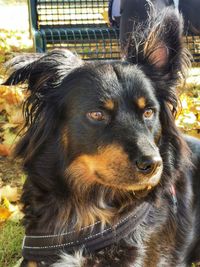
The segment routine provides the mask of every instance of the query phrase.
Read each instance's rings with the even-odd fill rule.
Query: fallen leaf
[[[0,156],[9,156],[11,152],[7,145],[4,144],[0,144]]]
[[[15,205],[10,203],[8,199],[4,197],[2,207],[3,207],[9,211],[10,212],[10,216],[7,219],[11,221],[15,221],[16,222],[22,219],[23,217],[23,212],[22,214],[20,205],[15,204]]]
[[[11,213],[8,209],[0,206],[0,222],[2,222],[6,220],[10,217]]]
[[[17,187],[12,187],[9,185],[5,185],[7,186],[3,186],[0,190],[0,194],[1,198],[3,198],[9,201],[10,202],[17,202],[15,201],[19,200],[19,196],[18,192]],[[6,207],[9,208],[9,206]]]
[[[8,221],[12,221],[16,222],[20,221],[23,217],[24,215],[20,210],[18,206],[16,206],[16,210],[12,213],[8,219],[10,220]]]

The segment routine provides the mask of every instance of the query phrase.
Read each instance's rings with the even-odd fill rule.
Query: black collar
[[[88,252],[94,252],[104,248],[111,245],[115,244],[135,230],[138,225],[145,221],[150,212],[153,208],[153,205],[149,202],[142,202],[130,212],[122,217],[117,223],[112,226],[106,226],[102,231],[101,226],[101,222],[97,221],[95,224],[84,227],[78,232],[74,231],[67,232],[56,235],[38,235],[30,236],[28,235],[24,237],[22,248],[22,254],[24,259],[34,261],[41,261],[50,260],[56,261],[59,257],[60,252],[71,253],[79,249],[84,249]],[[174,186],[171,186],[170,193],[172,201],[174,212],[175,214],[177,211],[177,203],[176,192]]]
[[[25,236],[23,241],[22,252],[23,257],[28,260],[35,261],[40,261],[45,260],[51,258],[57,258],[62,250],[64,252],[70,253],[78,249],[84,248],[88,252],[92,252],[97,251],[101,249],[116,243],[120,240],[125,237],[133,231],[139,224],[145,220],[151,209],[152,205],[148,202],[144,202],[139,205],[131,212],[127,215],[121,218],[115,225],[111,226],[106,226],[102,231],[101,226],[101,222],[99,221],[92,225],[82,228],[78,233],[75,231],[68,232],[57,235],[49,235]]]

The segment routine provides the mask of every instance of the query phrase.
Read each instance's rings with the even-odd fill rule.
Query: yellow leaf
[[[4,207],[8,209],[10,213],[12,213],[18,210],[18,209],[17,205],[14,205],[10,203],[8,199],[4,197],[3,204]]]
[[[11,213],[8,209],[5,208],[0,206],[0,222],[4,221],[10,217]]]
[[[16,206],[16,210],[10,215],[9,220],[10,221],[16,221],[14,222],[21,220],[22,219],[24,215],[20,210],[18,207],[19,206]]]
[[[10,214],[8,218],[6,218],[10,221],[18,221],[22,219],[23,217],[23,213],[22,213],[19,205],[15,205],[11,204],[7,198],[4,198],[2,207],[6,209]]]
[[[17,187],[12,187],[9,185],[5,185],[7,186],[3,186],[0,190],[0,195],[4,200],[4,204],[8,209],[9,207],[9,202],[15,202],[19,199],[19,193],[18,195]],[[8,202],[6,202],[7,200]]]
[[[9,148],[7,148],[9,147],[4,144],[0,144],[0,156],[9,156],[11,152]]]

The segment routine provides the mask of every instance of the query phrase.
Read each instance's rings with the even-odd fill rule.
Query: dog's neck
[[[102,230],[107,225],[113,225],[123,216],[132,210],[144,199],[145,192],[136,193],[134,192],[123,192],[120,190],[114,190],[99,185],[85,191],[83,190],[79,192],[72,190],[66,190],[66,194],[58,195],[53,188],[49,192],[43,202],[41,202],[37,205],[42,205],[41,209],[43,211],[37,221],[29,220],[30,213],[25,217],[26,234],[40,233],[45,234],[49,233],[56,234],[62,233],[68,231],[73,228],[78,231],[82,228],[93,224],[98,221],[100,221]],[[36,203],[43,195],[43,191],[39,192],[37,187],[34,191],[35,195],[33,196]],[[55,196],[51,198],[51,203],[48,198],[48,195]],[[29,196],[27,198],[30,196],[29,190],[25,190]],[[26,200],[25,203],[25,214],[27,215],[26,208]],[[34,210],[31,216],[35,217]],[[24,194],[23,200],[27,197]],[[33,192],[32,185],[30,189]]]
[[[65,207],[61,208],[61,213],[65,212],[61,216],[63,219],[63,221],[58,220],[58,224],[62,224],[60,226],[56,227],[55,232],[58,228],[62,231],[67,231],[66,226],[69,226],[77,231],[80,231],[80,229],[89,225],[92,225],[99,221],[101,222],[101,226],[102,230],[106,225],[112,225],[116,223],[120,218],[132,210],[142,201],[138,200],[134,192],[122,192],[117,190],[113,190],[102,186],[98,186],[87,191],[78,192],[74,191],[74,192],[70,194],[67,201],[63,203]]]

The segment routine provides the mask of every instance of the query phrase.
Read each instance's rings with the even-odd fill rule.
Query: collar
[[[51,258],[52,259],[56,259],[61,251],[69,253],[81,248],[86,249],[87,252],[94,252],[113,244],[117,243],[120,240],[125,237],[129,234],[142,222],[143,222],[149,213],[152,207],[152,203],[144,202],[139,205],[131,212],[127,215],[121,218],[117,223],[112,226],[106,226],[102,231],[101,226],[101,222],[97,221],[95,224],[84,227],[77,233],[76,231],[65,232],[58,235],[26,235],[24,238],[22,248],[22,254],[25,259],[33,261],[40,261]]]
[[[60,252],[72,253],[74,251],[78,249],[86,249],[86,251],[91,253],[99,250],[111,245],[115,244],[135,230],[138,225],[145,221],[145,220],[152,208],[152,204],[148,202],[143,202],[137,206],[134,210],[127,215],[122,217],[117,223],[112,226],[107,225],[102,231],[101,226],[101,222],[97,221],[96,223],[82,228],[79,232],[71,231],[59,234],[47,235],[26,235],[23,240],[22,251],[22,255],[26,260],[37,261],[43,261],[47,259],[50,259],[54,261],[58,259]],[[172,185],[170,189],[171,194],[174,213],[176,214],[177,210],[177,200],[175,187]]]

